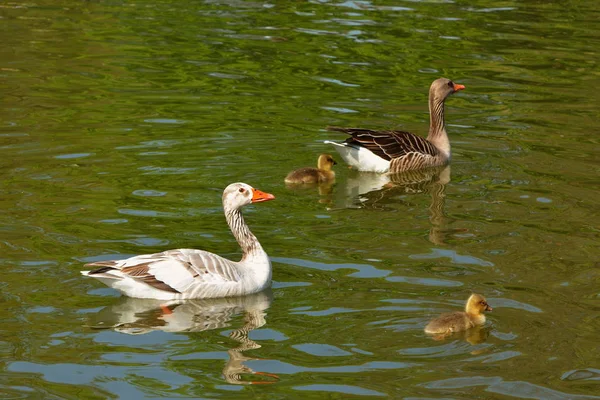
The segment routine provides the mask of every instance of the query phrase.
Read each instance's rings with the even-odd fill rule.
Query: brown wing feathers
[[[180,292],[163,282],[159,280],[153,275],[149,273],[149,266],[152,262],[139,264],[129,267],[122,268],[121,271],[133,278],[140,280],[153,287],[160,290],[176,293],[180,293]],[[89,272],[90,275],[101,274],[118,268],[113,267],[116,263],[113,261],[103,261],[99,262],[91,263],[85,265],[92,266],[102,266]]]
[[[345,143],[358,145],[364,147],[383,159],[388,160],[404,157],[409,153],[413,153],[417,152],[434,157],[438,154],[438,151],[432,143],[421,137],[405,131],[376,131],[367,129],[355,128],[347,128],[331,126],[327,130],[343,132],[352,136],[344,141]]]
[[[124,273],[136,279],[138,279],[153,287],[157,289],[174,293],[180,293],[180,292],[164,282],[157,279],[154,275],[149,273],[149,268],[153,261],[149,262],[135,265],[136,266],[126,267],[121,270]]]

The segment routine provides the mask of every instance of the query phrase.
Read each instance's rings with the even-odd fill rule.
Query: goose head
[[[333,165],[336,165],[337,163],[332,157],[330,154],[321,154],[318,159],[318,169],[322,170],[329,171],[332,169]]]
[[[436,79],[431,85],[430,88],[429,97],[437,101],[441,101],[445,100],[448,96],[461,90],[465,89],[464,85],[454,83],[452,80],[445,78]]]
[[[467,314],[478,315],[483,314],[484,311],[493,311],[492,307],[487,303],[486,299],[482,295],[476,294],[472,294],[467,301],[466,305],[465,310]]]
[[[274,195],[258,190],[247,184],[239,182],[237,183],[232,183],[226,187],[223,193],[223,204],[229,208],[238,209],[249,204],[267,201],[275,199]]]

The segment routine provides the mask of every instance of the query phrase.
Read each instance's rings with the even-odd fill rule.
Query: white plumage
[[[271,264],[269,258],[254,235],[250,231],[244,220],[240,210],[245,205],[274,199],[273,195],[259,191],[244,183],[235,183],[228,186],[223,192],[223,205],[227,222],[243,252],[242,261],[235,262],[204,250],[188,249],[169,250],[161,253],[135,256],[127,259],[95,262],[85,265],[99,268],[89,271],[80,271],[83,275],[93,277],[130,297],[161,299],[213,298],[235,296],[258,292],[270,286],[271,280]]]
[[[389,171],[390,165],[390,161],[382,158],[365,148],[360,146],[343,142],[340,143],[331,141],[324,141],[324,143],[335,145],[338,152],[347,164],[361,171],[377,172],[382,173]]]

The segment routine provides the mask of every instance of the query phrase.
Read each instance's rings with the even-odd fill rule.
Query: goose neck
[[[226,220],[233,234],[241,248],[243,253],[243,259],[252,254],[263,250],[258,241],[245,222],[242,214],[239,208],[230,208],[224,205]]]
[[[450,152],[450,145],[446,130],[444,113],[445,99],[438,99],[431,95],[429,100],[430,122],[430,126],[427,138],[432,143],[440,150],[449,156]]]
[[[445,103],[444,99],[440,100],[430,96],[429,106],[430,118],[430,122],[429,137],[435,137],[446,133],[445,128],[444,107]]]

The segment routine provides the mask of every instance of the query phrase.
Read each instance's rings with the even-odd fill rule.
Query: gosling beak
[[[251,202],[254,203],[267,201],[275,199],[275,196],[269,193],[263,192],[259,190],[253,188],[253,194]]]
[[[485,310],[486,311],[491,311],[489,312],[493,311],[493,308],[487,304]]]
[[[466,89],[465,88],[465,86],[460,84],[454,84],[453,89],[454,87],[454,93],[458,91]]]

